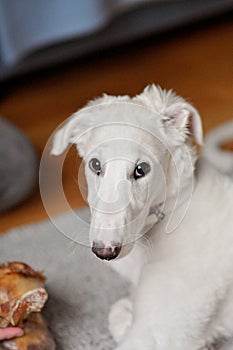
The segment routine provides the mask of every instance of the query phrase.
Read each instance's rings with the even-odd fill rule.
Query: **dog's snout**
[[[122,247],[121,243],[115,242],[111,242],[111,245],[106,246],[102,241],[94,241],[93,243],[92,250],[95,255],[99,258],[103,260],[111,260],[116,258],[120,253]]]

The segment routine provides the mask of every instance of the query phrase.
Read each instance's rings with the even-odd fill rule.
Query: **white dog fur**
[[[193,106],[170,91],[165,91],[151,84],[141,94],[133,98],[127,96],[115,97],[106,95],[91,102],[87,106],[76,113],[56,132],[52,150],[52,155],[60,155],[71,143],[76,145],[80,156],[84,158],[88,190],[88,201],[92,215],[90,229],[90,241],[96,255],[103,259],[111,260],[107,263],[132,282],[133,290],[131,299],[123,299],[114,304],[110,312],[109,321],[110,330],[117,343],[117,350],[197,350],[212,349],[233,350],[233,184],[231,179],[217,171],[204,154],[198,158],[193,143],[202,145],[202,128],[200,116]],[[151,167],[138,179],[135,167],[145,161]],[[210,140],[206,149],[207,156],[213,148]],[[226,160],[231,160],[229,153]],[[211,161],[216,161],[212,154]],[[233,135],[231,123],[231,133],[229,137]],[[96,250],[93,242],[97,242]]]

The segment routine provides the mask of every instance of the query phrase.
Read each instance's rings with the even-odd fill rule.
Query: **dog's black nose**
[[[101,241],[94,241],[93,243],[92,250],[95,255],[99,258],[103,260],[110,260],[114,259],[120,254],[121,248],[122,247],[121,243],[115,242],[111,242],[111,245],[107,246]]]

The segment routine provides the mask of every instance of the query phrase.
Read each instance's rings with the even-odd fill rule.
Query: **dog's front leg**
[[[129,331],[125,338],[122,340],[115,350],[157,350],[157,348],[153,338],[146,328],[141,325],[138,327],[134,325]]]
[[[133,303],[133,321],[131,327],[116,350],[166,350],[170,349],[175,350],[210,350],[207,346],[207,339],[208,321],[213,316],[217,301],[212,293],[208,288],[208,281],[203,279],[196,281],[191,274],[189,275],[183,272],[179,265],[175,267],[176,262],[168,265],[156,263],[156,266],[152,264],[144,268],[139,284],[136,291]]]
[[[123,338],[126,334],[132,324],[132,303],[130,299],[126,298],[123,298],[119,300],[114,304],[113,304],[110,310],[108,321],[109,321],[109,329],[111,334],[116,342],[119,343]]]

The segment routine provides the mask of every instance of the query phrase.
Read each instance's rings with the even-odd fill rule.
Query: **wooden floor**
[[[179,94],[189,99],[199,110],[203,118],[204,130],[207,131],[221,123],[233,118],[232,98],[233,88],[232,82],[233,72],[233,53],[232,49],[233,23],[229,19],[212,21],[206,24],[147,39],[143,42],[133,44],[101,54],[48,71],[16,81],[8,87],[0,101],[0,113],[25,131],[36,146],[40,156],[48,138],[56,127],[75,110],[84,105],[86,101],[105,92],[112,94],[128,94],[133,95],[141,91],[145,85],[154,82],[159,84],[166,88],[172,88]],[[40,198],[39,189],[24,204],[0,216],[0,233],[18,225],[35,222],[48,217]],[[80,161],[73,150],[66,159],[63,175],[64,189],[71,207],[80,207],[86,204],[77,187],[76,172]]]

